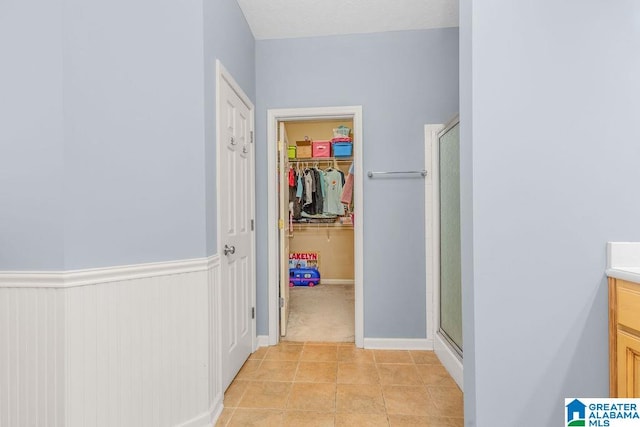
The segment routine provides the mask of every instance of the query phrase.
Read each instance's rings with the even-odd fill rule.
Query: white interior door
[[[252,221],[252,199],[254,182],[252,128],[251,111],[225,79],[220,79],[219,96],[219,154],[220,181],[218,185],[220,205],[218,209],[220,217],[221,266],[222,332],[222,359],[223,385],[225,389],[231,382],[252,351],[253,329],[252,286],[253,274]]]
[[[280,310],[280,336],[286,336],[289,308],[289,269],[288,265],[289,253],[289,236],[290,232],[289,209],[289,191],[288,176],[289,172],[288,151],[288,140],[284,121],[280,122],[278,138],[279,170],[279,231],[280,249],[279,258]]]

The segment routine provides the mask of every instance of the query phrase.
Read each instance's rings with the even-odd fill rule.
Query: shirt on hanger
[[[305,197],[304,204],[307,205],[312,203],[313,201],[313,176],[311,171],[309,170],[305,170],[304,177],[305,193]]]
[[[334,169],[330,169],[325,172],[326,194],[325,213],[328,213],[338,215],[344,215],[344,207],[341,201],[344,175],[338,170]]]
[[[297,173],[297,181],[296,194],[295,194],[297,198],[301,198],[303,194],[303,178],[301,173]]]

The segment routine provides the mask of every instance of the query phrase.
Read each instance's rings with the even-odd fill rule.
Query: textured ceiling
[[[458,0],[237,0],[256,39],[274,39],[393,31],[451,27],[458,27]]]

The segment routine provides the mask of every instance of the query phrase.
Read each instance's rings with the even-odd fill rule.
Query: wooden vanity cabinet
[[[609,282],[609,342],[610,364],[610,397],[633,398],[640,397],[640,284],[610,277]]]

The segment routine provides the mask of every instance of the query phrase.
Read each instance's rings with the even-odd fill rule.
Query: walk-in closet
[[[288,275],[288,283],[281,285],[281,305],[287,304],[280,329],[283,341],[319,341],[354,342],[354,221],[358,220],[354,214],[354,177],[357,172],[353,163],[353,119],[311,119],[279,122],[278,151],[280,226],[280,246],[281,279]]]

